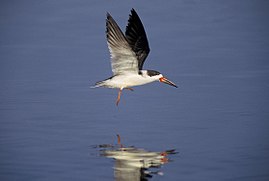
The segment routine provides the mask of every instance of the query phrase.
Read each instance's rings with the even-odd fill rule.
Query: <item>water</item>
[[[268,129],[269,107],[269,50],[268,1],[174,1],[164,2],[160,1],[148,2],[140,1],[132,2],[48,1],[2,1],[0,8],[0,65],[1,69],[0,74],[0,180],[114,180],[115,160],[100,156],[99,150],[93,145],[116,144],[116,134],[121,134],[123,144],[155,152],[174,149],[179,153],[171,156],[172,161],[158,169],[163,175],[155,174],[151,180],[269,180],[269,134]],[[105,15],[108,10],[123,29],[126,25],[130,8],[135,8],[143,21],[149,40],[151,51],[144,68],[158,70],[178,85],[178,89],[159,83],[155,83],[135,88],[134,92],[124,90],[119,107],[114,106],[118,90],[104,89],[90,89],[90,85],[111,75],[108,50],[105,40]]]

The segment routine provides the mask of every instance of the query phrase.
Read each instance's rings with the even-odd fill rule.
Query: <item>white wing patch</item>
[[[119,74],[121,74],[125,72],[134,72],[138,73],[139,69],[138,68],[138,61],[136,56],[132,49],[128,43],[124,35],[113,18],[108,14],[107,17],[107,22],[106,24],[107,28],[106,32],[107,36],[107,41],[111,57],[111,61],[112,71],[114,75]]]
[[[116,74],[120,74],[126,72],[132,72],[132,71],[136,73],[138,72],[138,63],[136,57],[132,51],[127,49],[127,46],[125,49],[124,47],[118,48],[112,47],[114,46],[109,45],[109,48],[111,57],[111,61],[112,71],[114,75]]]

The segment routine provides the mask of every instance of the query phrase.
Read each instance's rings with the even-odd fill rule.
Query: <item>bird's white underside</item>
[[[104,81],[99,85],[111,88],[117,88],[121,89],[130,87],[142,85],[156,81],[160,81],[159,80],[162,76],[163,78],[162,74],[161,74],[154,76],[151,77],[147,75],[146,74],[144,70],[142,70],[142,75],[141,75],[136,72],[127,72],[116,76],[110,79],[108,79]]]

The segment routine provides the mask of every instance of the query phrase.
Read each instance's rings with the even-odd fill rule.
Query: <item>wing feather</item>
[[[134,9],[133,10],[132,8],[131,13],[129,16],[128,25],[127,24],[125,35],[128,42],[132,49],[135,53],[138,60],[138,64],[139,70],[142,70],[144,62],[148,55],[150,51],[149,45],[145,31],[142,23],[138,15]]]
[[[138,65],[138,61],[135,53],[130,46],[126,38],[115,21],[109,13],[107,13],[106,28],[107,41],[111,57],[111,61],[112,71],[114,75],[129,72],[127,73],[133,72],[137,73],[139,70]]]

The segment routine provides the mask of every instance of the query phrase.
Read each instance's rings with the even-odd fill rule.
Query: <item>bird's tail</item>
[[[95,85],[90,87],[91,88],[92,88],[104,87],[104,81],[98,81],[100,82],[96,82]]]

